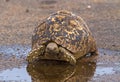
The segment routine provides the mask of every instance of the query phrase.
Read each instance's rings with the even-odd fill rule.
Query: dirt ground
[[[88,26],[92,32],[96,40],[98,48],[101,49],[107,49],[117,51],[119,52],[120,50],[120,0],[73,0],[75,1],[71,0],[0,0],[0,46],[10,46],[15,44],[20,45],[31,45],[31,36],[33,32],[33,29],[39,24],[40,20],[44,19],[45,18],[51,14],[59,10],[65,9],[71,11],[76,14],[82,17],[86,22]],[[21,60],[23,64],[23,61],[26,59],[16,60],[15,60],[14,56],[12,59],[8,58],[9,59],[2,59],[2,55],[1,55],[0,55],[0,59],[1,59],[0,64],[1,67],[0,71],[1,70],[9,68],[9,65],[14,65],[14,67],[17,66],[21,65]],[[114,56],[116,57],[105,55],[103,51],[102,53],[106,56],[99,56],[102,58],[97,60],[99,61],[103,61],[103,63],[107,61],[105,61],[107,59],[111,61],[112,62],[120,62],[120,61],[117,61],[120,57]],[[118,82],[120,81],[118,78],[119,77],[120,73],[113,76],[104,76],[99,78],[99,82],[101,82],[103,78],[106,79],[103,82],[112,77],[114,79],[110,82],[113,82],[115,80],[117,82],[116,78],[117,79],[118,79]],[[8,61],[18,61],[18,63],[12,63],[12,64]],[[1,47],[0,50],[0,54],[1,54],[2,51]],[[117,53],[117,55],[120,55],[120,53]],[[6,62],[6,68],[4,65]],[[106,62],[110,63],[109,62],[109,61]],[[3,63],[1,63],[1,62],[5,62]]]

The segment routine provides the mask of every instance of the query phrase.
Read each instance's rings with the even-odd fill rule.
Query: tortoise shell
[[[39,46],[40,45],[45,44],[46,46],[47,42],[52,41],[56,42],[59,45],[67,49],[73,53],[75,53],[81,50],[83,50],[84,46],[84,45],[89,44],[89,36],[91,36],[91,32],[89,30],[87,26],[81,17],[77,16],[74,14],[68,11],[62,10],[60,11],[59,11],[53,14],[49,17],[43,20],[38,27],[35,28],[33,37],[32,38],[32,47],[33,49],[37,49]]]

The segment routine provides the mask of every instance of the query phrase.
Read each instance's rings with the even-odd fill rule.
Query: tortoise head
[[[51,43],[48,43],[46,47],[45,52],[50,55],[58,55],[59,53],[59,48],[57,44],[53,42],[49,42]]]
[[[76,63],[76,60],[74,56],[70,51],[63,47],[59,45],[54,42],[50,42],[46,45],[39,45],[41,46],[37,49],[32,50],[27,57],[28,62],[32,62],[37,59],[41,59],[52,60],[64,61],[68,62],[73,65]]]

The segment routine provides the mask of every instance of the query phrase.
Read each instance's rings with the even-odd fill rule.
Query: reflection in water
[[[28,64],[27,69],[28,72],[32,77],[33,82],[37,82],[35,81],[42,82],[50,82],[65,81],[66,80],[73,75],[75,71],[74,66],[72,66],[64,62],[60,63],[56,61],[47,61],[41,60],[41,61],[36,63]]]
[[[76,71],[73,77],[72,77],[67,81],[70,82],[86,82],[90,80],[91,80],[92,76],[93,77],[96,67],[96,63],[94,62],[79,62],[76,66],[76,68],[75,66]]]
[[[72,66],[64,62],[63,63],[56,61],[47,61],[41,60],[40,62],[32,63],[33,64],[28,64],[27,69],[28,73],[31,75],[32,79],[33,82],[65,82],[63,81],[72,82],[86,82],[91,79],[94,74],[96,67],[96,63],[94,62],[81,62],[77,63],[77,65],[76,66]]]

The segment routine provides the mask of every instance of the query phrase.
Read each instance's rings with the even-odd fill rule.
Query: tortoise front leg
[[[61,60],[66,61],[73,65],[77,64],[76,63],[76,60],[72,53],[71,53],[67,50],[62,47],[59,47],[60,53],[61,54],[60,57]]]
[[[39,47],[39,48],[33,50],[28,54],[27,59],[26,59],[29,63],[35,61],[33,60],[40,58],[38,57],[44,54],[45,47],[46,46],[42,45],[40,46]]]

